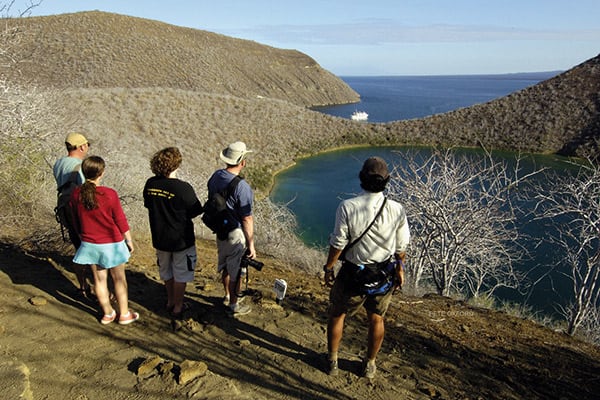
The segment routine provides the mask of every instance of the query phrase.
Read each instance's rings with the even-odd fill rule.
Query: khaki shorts
[[[364,306],[367,312],[376,314],[383,317],[387,311],[391,302],[393,290],[389,290],[386,294],[373,296],[365,295],[357,295],[347,287],[344,277],[337,277],[330,292],[329,307],[329,315],[335,317],[339,316],[343,314],[347,314],[351,316],[357,313],[360,308]]]
[[[217,271],[220,272],[226,270],[232,282],[237,281],[239,274],[241,261],[246,251],[246,242],[244,234],[241,228],[237,228],[230,232],[227,240],[217,240],[218,260]]]
[[[194,273],[197,261],[196,247],[195,245],[181,251],[171,252],[159,250],[156,250],[157,260],[159,268],[159,275],[162,281],[167,281],[172,279],[176,282],[183,283],[192,282],[194,279]]]

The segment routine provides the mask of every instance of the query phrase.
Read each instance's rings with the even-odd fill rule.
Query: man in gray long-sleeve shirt
[[[359,175],[364,192],[356,197],[342,201],[337,209],[335,227],[330,237],[330,248],[327,261],[323,268],[327,285],[331,287],[327,336],[328,340],[329,374],[336,375],[338,371],[338,350],[342,337],[345,318],[347,314],[354,315],[363,305],[367,312],[369,323],[367,359],[364,364],[364,376],[371,379],[375,376],[376,370],[375,360],[384,339],[384,316],[389,306],[393,291],[389,289],[385,294],[375,295],[358,294],[352,284],[352,271],[357,266],[378,265],[384,263],[392,257],[400,261],[396,270],[396,286],[401,286],[403,279],[402,267],[410,237],[410,233],[404,207],[396,201],[386,199],[382,193],[390,178],[387,166],[384,160],[378,157],[373,157],[366,160]],[[335,278],[333,268],[345,247],[361,236],[364,231],[364,235],[346,251],[341,270]]]

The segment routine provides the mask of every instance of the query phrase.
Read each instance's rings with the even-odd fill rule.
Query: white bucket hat
[[[220,159],[229,165],[239,165],[244,158],[246,154],[252,152],[251,150],[247,150],[245,143],[239,141],[231,144],[225,149],[220,153]]]

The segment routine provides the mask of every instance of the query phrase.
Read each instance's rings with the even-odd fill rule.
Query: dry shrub
[[[51,171],[52,145],[48,138],[52,136],[52,131],[57,125],[54,110],[48,107],[53,95],[11,86],[5,82],[0,82],[0,165],[0,205],[3,211],[1,217],[5,236],[22,231],[30,234],[41,229],[48,219],[54,220],[53,211],[56,200],[56,187]]]
[[[295,234],[297,226],[296,219],[292,212],[284,205],[278,205],[274,203],[268,198],[255,202],[256,245],[258,250],[288,263],[289,268],[299,268],[307,272],[316,274],[321,271],[321,266],[325,260],[325,255],[323,251],[307,247]]]

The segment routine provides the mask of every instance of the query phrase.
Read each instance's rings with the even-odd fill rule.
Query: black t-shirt
[[[195,242],[194,228],[192,219],[202,213],[202,206],[190,184],[175,178],[167,178],[159,176],[155,176],[147,180],[143,191],[144,205],[149,210],[149,218],[152,235],[153,247],[159,250],[168,251],[180,251],[192,246]]]

